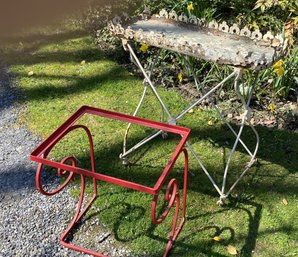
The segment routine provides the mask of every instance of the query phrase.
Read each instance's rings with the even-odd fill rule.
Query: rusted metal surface
[[[75,215],[68,227],[63,233],[60,238],[60,243],[66,247],[78,251],[100,257],[107,257],[106,255],[80,246],[73,245],[68,239],[73,232],[75,227],[91,206],[97,196],[97,180],[103,181],[132,189],[153,195],[151,206],[151,219],[154,224],[160,224],[168,215],[171,209],[175,210],[169,238],[163,256],[167,256],[185,221],[186,204],[188,169],[188,156],[184,146],[191,130],[185,128],[176,126],[113,112],[87,106],[83,106],[75,113],[51,135],[31,153],[30,159],[39,163],[36,175],[36,185],[38,189],[42,194],[50,196],[60,192],[68,185],[75,174],[79,174],[81,181],[81,187],[79,200]],[[166,166],[161,173],[154,186],[150,187],[102,174],[96,172],[95,165],[95,160],[92,135],[90,131],[86,126],[74,124],[84,115],[94,115],[116,120],[127,122],[175,134],[181,135],[181,139],[178,144]],[[89,143],[91,170],[87,170],[82,168],[77,167],[76,159],[72,156],[68,156],[64,158],[59,162],[51,160],[48,156],[57,143],[74,130],[81,130],[88,135]],[[41,175],[44,165],[56,168],[58,176],[65,176],[66,178],[63,184],[54,190],[49,192],[42,186],[41,179]],[[170,177],[170,172],[178,157],[182,152],[184,156],[184,180],[182,184],[183,188],[181,198],[178,189],[178,179]],[[167,178],[170,181],[167,186],[164,200],[168,206],[160,217],[156,219],[156,213],[159,213],[156,208],[160,193],[163,189]],[[85,178],[90,176],[93,181],[93,193],[89,200],[85,200]]]
[[[170,50],[187,55],[193,56],[197,58],[238,67],[257,69],[262,69],[271,65],[282,56],[284,55],[287,45],[280,35],[275,36],[269,31],[263,35],[260,31],[250,31],[247,27],[241,28],[236,24],[229,26],[226,22],[218,23],[215,21],[206,24],[194,17],[188,17],[184,15],[179,16],[174,12],[167,12],[163,9],[159,15],[153,15],[151,18],[143,17],[139,19],[130,19],[126,16],[122,18],[116,16],[109,24],[110,31],[115,35],[122,37],[125,40],[133,40],[146,43],[149,45]]]

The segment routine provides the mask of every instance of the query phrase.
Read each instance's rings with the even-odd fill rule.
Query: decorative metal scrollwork
[[[73,172],[69,172],[69,174],[65,181],[55,189],[52,191],[46,191],[42,185],[41,180],[41,175],[43,167],[43,164],[39,163],[36,174],[36,185],[38,190],[43,194],[49,196],[54,195],[63,190],[66,186],[71,180],[73,178],[74,174]],[[65,164],[70,161],[71,161],[71,164],[74,168],[76,165],[76,160],[73,158],[75,157],[66,157],[59,163]],[[58,176],[62,177],[63,176],[67,174],[67,172],[66,171],[61,169],[62,168],[58,168],[57,171]],[[44,156],[45,158],[48,156]]]
[[[159,195],[155,195],[152,203],[151,216],[152,220],[154,224],[160,224],[167,216],[170,211],[173,207],[175,203],[176,210],[175,215],[179,208],[180,198],[178,190],[178,184],[176,179],[172,179],[169,183],[167,187],[166,192],[164,197],[164,201],[168,203],[168,204],[166,208],[159,218],[156,218],[156,208]]]
[[[270,31],[269,31],[263,36],[263,40],[271,42],[271,40],[275,39],[274,38],[274,37]]]
[[[218,23],[214,20],[212,20],[208,25],[208,27],[214,29],[218,29]]]
[[[186,23],[188,23],[202,27],[207,27],[212,29],[216,29],[226,33],[234,34],[250,38],[254,40],[263,40],[269,42],[275,39],[274,47],[279,46],[284,43],[284,41],[281,35],[274,36],[270,30],[263,35],[259,30],[251,31],[246,25],[242,29],[235,23],[231,26],[229,26],[226,21],[222,21],[220,24],[214,20],[206,24],[203,20],[198,19],[196,16],[192,15],[188,17],[183,13],[179,15],[173,10],[169,11],[162,9],[157,17],[162,18],[169,19]],[[122,18],[117,15],[114,18],[108,25],[110,31],[116,34],[125,34],[129,40],[132,36],[131,31],[124,31],[121,25],[122,20],[126,21],[130,19],[126,13],[123,13]]]
[[[126,35],[128,39],[133,39],[134,35],[134,31],[130,28],[132,27],[128,27],[125,31],[125,35]]]
[[[225,20],[220,23],[214,20],[208,23],[204,20],[201,20],[192,15],[188,16],[182,13],[178,16],[174,10],[168,12],[163,8],[158,14],[152,17],[152,19],[148,20],[148,24],[137,18],[129,28],[129,24],[124,25],[125,30],[119,22],[122,18],[116,17],[109,25],[111,33],[126,40],[135,40],[139,42],[145,42],[146,44],[162,48],[164,46],[170,50],[174,50],[178,52],[188,54],[211,61],[238,66],[260,69],[270,65],[276,58],[276,56],[281,56],[286,53],[288,45],[281,35],[274,35],[269,31],[263,35],[259,29],[252,31],[246,26],[241,27],[234,23],[231,27]],[[195,40],[188,33],[180,32],[185,29],[178,28],[185,23],[191,24],[190,31],[196,31],[195,28],[210,28],[208,29],[203,29],[203,33],[198,29],[202,35],[206,32],[208,36],[216,30],[221,32],[215,34],[221,38],[221,33],[226,33],[248,38],[255,42],[247,42],[251,45],[255,45],[263,47],[268,47],[268,49],[264,49],[265,57],[256,51],[254,54],[243,55],[244,48],[242,47],[240,54],[230,54],[224,53],[219,49],[214,49],[210,50],[206,45],[203,36],[202,46],[194,44]],[[160,23],[162,24],[160,32],[155,25]],[[165,22],[164,19],[172,20],[170,22]],[[247,43],[242,40],[241,44]],[[227,49],[232,52],[231,48]],[[273,50],[274,54],[270,55]],[[270,49],[270,47],[275,49]]]
[[[188,17],[183,13],[180,15],[179,15],[178,19],[179,21],[187,23],[188,21]]]
[[[168,215],[172,208],[174,208],[174,215],[172,223],[172,226],[170,234],[170,239],[167,245],[166,250],[163,256],[167,256],[168,252],[169,252],[181,229],[183,225],[185,220],[186,208],[187,182],[188,178],[188,154],[186,149],[181,149],[184,155],[185,167],[184,165],[183,188],[183,192],[182,199],[180,199],[180,195],[178,189],[178,181],[174,178],[170,180],[167,186],[166,191],[164,197],[164,201],[168,204],[162,213],[162,214],[157,217],[156,213],[156,209],[160,191],[154,195],[153,200],[151,206],[151,219],[154,224],[161,224]],[[180,210],[181,212],[179,222],[178,220]],[[180,200],[182,204],[180,208]]]
[[[189,18],[188,22],[192,24],[197,25],[198,24],[198,20],[196,16],[192,15],[189,17]]]
[[[238,25],[234,23],[233,26],[230,27],[229,32],[229,33],[234,34],[235,34],[239,35],[240,33],[240,29]]]
[[[227,22],[223,21],[223,22],[219,24],[218,29],[221,31],[225,32],[229,32],[229,25],[228,27]]]
[[[173,10],[171,11],[170,11],[168,15],[169,19],[173,20],[178,21],[178,17],[177,13]]]
[[[230,27],[227,22],[223,20],[220,24],[214,20],[206,24],[205,21],[199,19],[193,15],[188,16],[182,12],[179,16],[174,10],[169,11],[162,9],[156,17],[163,18],[173,20],[185,23],[188,23],[202,27],[207,27],[212,29],[216,29],[226,33],[234,34],[250,38],[254,40],[258,40],[271,41],[275,39],[275,47],[276,45],[280,46],[284,41],[280,35],[274,36],[272,32],[268,31],[264,35],[258,30],[251,31],[246,25],[242,29],[235,23]],[[120,16],[116,16],[113,20],[114,25],[118,25],[121,20]]]
[[[168,12],[164,9],[162,9],[159,13],[159,15],[160,17],[168,19],[169,17]]]
[[[251,36],[251,32],[247,26],[245,26],[242,30],[241,28],[240,34],[241,36],[250,37]]]
[[[262,33],[258,30],[256,30],[252,32],[251,37],[252,39],[261,40],[263,36],[262,37]]]
[[[36,185],[38,190],[43,194],[49,196],[55,195],[64,189],[72,179],[74,175],[74,173],[70,171],[64,170],[60,168],[57,168],[57,172],[58,176],[66,176],[69,171],[69,173],[67,177],[64,182],[55,189],[51,191],[46,191],[43,186],[41,180],[41,174],[43,170],[43,164],[39,163],[36,174]],[[95,172],[95,165],[94,156],[93,143],[91,134],[89,130],[86,126],[80,125],[74,125],[64,132],[63,137],[62,135],[60,139],[61,139],[69,133],[74,130],[79,128],[83,129],[86,133],[88,137],[89,141],[90,153],[90,157],[92,169],[93,172]],[[76,160],[74,157],[70,156],[62,159],[60,163],[62,164],[66,164],[70,162],[72,167],[76,167]],[[43,157],[43,158],[47,158],[50,152],[58,142],[56,142],[48,148]],[[96,184],[96,182],[94,179],[94,183]]]

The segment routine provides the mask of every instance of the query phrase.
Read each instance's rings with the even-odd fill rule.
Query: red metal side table
[[[151,212],[151,219],[154,224],[160,224],[167,216],[172,208],[174,209],[174,216],[169,239],[164,252],[163,256],[167,256],[183,225],[185,220],[187,188],[188,164],[188,154],[184,147],[190,132],[189,129],[177,126],[149,120],[87,106],[83,106],[77,111],[32,152],[30,156],[31,161],[39,162],[36,175],[36,184],[39,191],[43,194],[49,196],[53,195],[64,189],[66,185],[70,182],[75,174],[79,174],[81,181],[81,187],[79,200],[75,215],[68,227],[62,234],[60,238],[60,243],[64,246],[74,250],[79,251],[96,256],[104,257],[104,254],[87,249],[83,247],[74,245],[67,241],[68,235],[71,234],[75,226],[86,213],[97,196],[97,180],[99,180],[143,192],[152,195]],[[95,167],[95,159],[92,134],[86,126],[77,124],[78,120],[86,115],[94,115],[109,119],[122,121],[164,131],[170,133],[181,135],[181,139],[166,165],[162,171],[154,186],[150,187],[96,172]],[[77,167],[75,157],[71,156],[63,158],[60,162],[54,161],[48,158],[49,154],[56,144],[70,132],[79,128],[88,135],[91,166],[91,170],[89,170]],[[49,192],[44,189],[41,182],[41,175],[44,165],[52,167],[56,169],[59,176],[65,175],[67,177],[63,183],[54,190]],[[170,178],[170,172],[181,152],[184,156],[183,194],[181,198],[178,189],[178,182],[176,178]],[[164,199],[167,204],[165,211],[157,218],[156,212],[157,202],[162,188],[165,184],[167,179],[169,180]],[[85,177],[91,177],[93,181],[93,195],[90,201],[84,207],[83,204],[85,189]]]

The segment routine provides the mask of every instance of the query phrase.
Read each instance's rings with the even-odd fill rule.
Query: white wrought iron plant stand
[[[122,17],[116,16],[109,24],[109,29],[112,34],[121,37],[125,50],[129,51],[132,62],[138,66],[144,75],[144,91],[132,116],[136,116],[143,102],[149,87],[160,104],[162,111],[162,121],[174,124],[192,109],[201,103],[206,97],[210,101],[220,117],[226,124],[236,138],[231,150],[224,169],[221,187],[216,183],[189,142],[185,143],[220,196],[218,204],[222,204],[249,169],[255,162],[259,144],[259,136],[251,121],[251,114],[250,103],[257,78],[257,74],[253,84],[249,89],[248,96],[245,100],[242,94],[243,85],[241,83],[241,78],[244,69],[253,69],[258,71],[270,66],[285,54],[287,43],[281,35],[274,36],[270,31],[263,35],[259,30],[251,31],[246,27],[241,28],[235,23],[230,28],[225,21],[218,23],[214,21],[207,24],[194,16],[189,17],[184,14],[179,15],[174,11],[167,11],[163,9],[158,15],[148,16],[143,14],[141,18],[131,19],[123,13]],[[132,40],[162,49],[170,50],[179,54],[183,57],[194,79],[197,89],[199,85],[199,81],[188,60],[188,56],[228,65],[233,67],[233,72],[207,92],[202,89],[203,95],[183,110],[177,116],[173,116],[159,95],[151,79],[152,72],[157,61],[160,51],[156,54],[155,60],[147,72],[139,60],[130,43]],[[242,115],[240,128],[237,133],[225,118],[217,106],[210,97],[214,92],[219,90],[227,81],[233,79],[235,91],[243,105],[244,111]],[[250,160],[230,188],[226,189],[228,172],[232,158],[239,142],[250,156]],[[123,146],[123,152],[119,155],[125,165],[127,161],[127,156],[140,147],[159,135],[164,136],[164,132],[160,129],[142,140],[131,148],[127,150],[127,138],[130,127],[130,123],[126,129]],[[255,135],[256,141],[254,149],[250,150],[241,138],[246,121]],[[166,113],[167,119],[163,118]]]

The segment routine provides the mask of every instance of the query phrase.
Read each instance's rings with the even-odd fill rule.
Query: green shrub
[[[291,39],[292,49],[282,64],[283,74],[277,75],[272,68],[261,72],[257,86],[257,92],[259,96],[263,94],[267,91],[272,92],[277,96],[286,98],[290,96],[297,95],[297,47],[294,47],[297,37],[295,30],[297,19],[297,0],[291,0],[287,1],[263,0],[249,0],[245,1],[239,0],[198,0],[190,1],[184,0],[180,1],[174,0],[151,1],[147,0],[133,2],[126,0],[122,2],[121,7],[116,0],[109,3],[109,5],[98,5],[99,0],[93,0],[89,11],[86,15],[86,26],[91,31],[96,32],[96,38],[98,45],[110,55],[114,56],[120,62],[128,61],[127,55],[123,52],[120,41],[110,36],[105,28],[105,22],[113,17],[115,13],[129,10],[131,14],[138,12],[146,5],[155,13],[164,7],[168,10],[174,10],[178,13],[182,12],[194,15],[209,22],[213,19],[219,20],[225,20],[230,23],[237,22],[242,26],[247,25],[252,29],[282,31],[285,24],[288,21],[284,34]],[[163,49],[157,61],[157,68],[153,70],[153,74],[154,82],[162,85],[166,87],[172,87],[173,85],[190,84],[194,85],[192,77],[184,58],[174,53],[164,50]],[[215,64],[193,58],[188,59],[201,82],[197,87],[204,87],[222,80],[231,70],[229,67]],[[139,56],[145,68],[149,68],[152,63],[157,50],[151,46],[145,54],[140,51]],[[141,47],[137,42],[135,45],[137,50]],[[232,89],[232,83],[230,83],[227,90]],[[187,8],[191,2],[193,8]],[[137,68],[133,69],[137,72]]]

